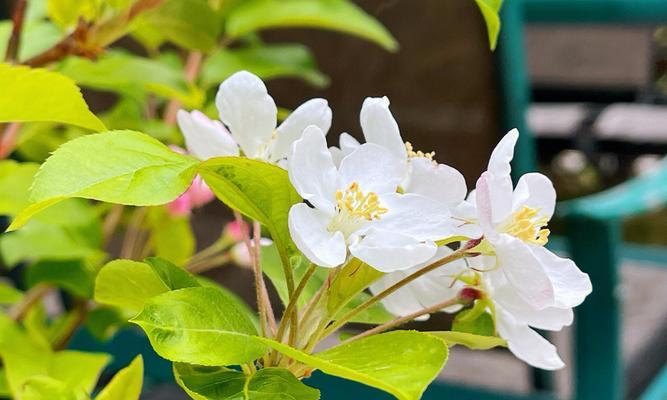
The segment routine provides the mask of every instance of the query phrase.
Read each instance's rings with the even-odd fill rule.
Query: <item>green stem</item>
[[[287,322],[291,319],[292,313],[296,313],[297,304],[300,297],[308,282],[318,267],[312,263],[311,263],[301,279],[283,314],[283,317],[280,322],[276,335],[276,340],[281,342],[287,326]],[[287,343],[291,346],[295,343],[291,340],[293,335],[290,335],[290,341]]]
[[[466,256],[468,251],[479,244],[482,239],[476,239],[469,241],[459,249],[444,258],[426,266],[414,273],[404,278],[378,294],[372,297],[357,307],[351,310],[340,318],[321,333],[321,336],[316,337],[316,342],[328,336],[344,325],[356,315],[374,305],[399,289],[427,273],[432,271],[441,266],[462,258]]]

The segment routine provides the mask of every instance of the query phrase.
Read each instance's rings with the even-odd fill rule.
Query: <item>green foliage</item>
[[[0,280],[0,305],[8,304],[12,304],[18,302],[23,298],[23,292],[10,285],[9,283]]]
[[[48,260],[43,260],[37,262],[29,267],[26,274],[26,282],[29,287],[35,286],[40,283],[48,283],[64,289],[71,293],[84,298],[91,298],[93,294],[94,283],[96,271],[88,264],[82,260],[66,260],[60,261]]]
[[[38,375],[27,379],[23,384],[19,397],[23,400],[46,400],[50,399],[69,400],[77,400],[77,397],[73,390],[69,388],[66,384],[50,377]]]
[[[8,230],[18,229],[37,213],[66,198],[79,197],[130,205],[157,205],[166,203],[174,199],[187,189],[194,177],[197,161],[192,158],[174,152],[158,141],[142,133],[131,131],[113,131],[104,133],[85,136],[71,141],[62,146],[42,165],[33,183],[31,194],[32,205],[23,210],[15,219]]]
[[[0,215],[15,215],[29,204],[29,188],[34,176],[40,165],[33,163],[21,163],[11,160],[2,160],[0,163]]]
[[[28,19],[25,23],[22,33],[22,39],[19,46],[18,57],[19,60],[25,60],[42,52],[50,48],[58,42],[62,35],[58,27],[51,22],[38,19],[34,20]],[[10,20],[0,21],[0,54],[5,54],[8,41],[11,34],[12,24]],[[39,3],[30,0],[28,8],[33,4]]]
[[[332,283],[328,298],[327,307],[330,313],[335,313],[339,311],[341,307],[357,296],[373,282],[378,279],[384,274],[355,258],[348,262],[338,273]]]
[[[267,347],[256,337],[257,331],[248,316],[236,307],[234,301],[226,296],[222,291],[208,287],[199,287],[171,291],[155,297],[147,302],[142,312],[131,320],[146,332],[153,347],[159,355],[172,361],[212,366],[220,366],[243,363],[254,360],[265,353]]]
[[[485,311],[486,306],[485,302],[478,300],[472,309],[462,311],[457,314],[452,326],[452,331],[461,332],[484,336],[495,336],[495,325],[493,316]]]
[[[395,331],[365,338],[346,344],[340,345],[315,355],[309,355],[284,344],[275,342],[268,339],[262,339],[268,345],[291,358],[320,370],[325,373],[365,384],[385,391],[395,396],[400,400],[418,400],[428,385],[437,375],[445,364],[448,354],[447,347],[443,341],[431,335],[415,331]]]
[[[74,125],[96,131],[105,131],[105,126],[88,108],[78,88],[72,80],[60,74],[42,69],[33,69],[25,67],[0,64],[0,87],[4,88],[0,99],[0,122],[24,122],[47,121]]]
[[[272,28],[299,27],[308,27],[335,30],[360,37],[375,42],[388,50],[393,51],[398,48],[397,42],[385,27],[349,0],[247,0],[230,12],[227,20],[226,31],[229,36],[237,37],[260,30]]]
[[[84,325],[89,332],[99,341],[105,341],[109,339],[123,326],[127,323],[128,318],[121,309],[115,307],[99,306],[89,311]]]
[[[486,336],[463,332],[451,331],[433,331],[428,333],[444,340],[448,346],[461,345],[474,350],[485,350],[497,347],[506,347],[507,343],[504,339],[493,336]]]
[[[481,12],[487,27],[490,49],[495,50],[497,43],[501,25],[499,14],[503,0],[475,0]]]
[[[276,44],[253,47],[234,49],[221,49],[213,53],[203,64],[201,74],[202,84],[206,87],[216,86],[237,71],[242,70],[248,70],[263,79],[270,79],[286,77],[302,79],[316,87],[325,87],[329,81],[328,77],[319,71],[313,56],[306,46],[295,44]]]
[[[287,221],[289,208],[302,200],[289,181],[287,171],[275,165],[256,160],[237,157],[222,157],[208,160],[201,164],[200,173],[202,177],[219,199],[231,208],[250,218],[259,222],[268,229],[277,248],[284,266],[290,265],[289,260],[291,256],[300,254],[290,236]]]
[[[150,243],[157,256],[170,261],[175,264],[182,265],[194,254],[196,244],[188,216],[172,216],[162,207],[153,207],[149,212],[147,220],[150,232]]]
[[[99,0],[47,0],[47,10],[49,18],[63,28],[71,27],[76,24],[80,17],[88,21],[93,20],[97,14]]]
[[[297,379],[287,370],[279,368],[270,368],[262,369],[250,376],[246,376],[241,372],[222,367],[205,367],[178,363],[174,363],[174,374],[179,385],[194,399],[219,400],[318,400],[320,396],[319,391],[307,386]]]
[[[111,261],[101,268],[97,276],[95,287],[95,299],[98,303],[119,307],[137,313],[143,309],[146,302],[158,295],[172,290],[190,287],[196,287],[200,284],[186,271],[166,261],[155,258],[151,258],[143,262],[122,259]]]
[[[143,375],[144,369],[142,356],[138,355],[129,365],[118,372],[107,385],[95,398],[95,400],[138,400],[140,396],[143,382]]]
[[[203,100],[203,93],[187,83],[181,70],[163,61],[144,58],[121,51],[109,51],[94,61],[77,57],[70,57],[61,65],[59,72],[73,79],[81,86],[118,93],[129,96],[141,102],[145,101],[147,94],[151,93],[167,99],[176,99],[182,102],[186,107],[193,108],[201,107]]]

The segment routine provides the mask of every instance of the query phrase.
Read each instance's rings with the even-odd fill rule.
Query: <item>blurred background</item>
[[[525,138],[518,150],[516,171],[540,170],[554,180],[560,199],[579,199],[571,209],[580,209],[583,226],[564,218],[555,221],[553,247],[567,254],[574,239],[579,249],[588,247],[592,256],[579,265],[593,276],[594,291],[601,290],[598,298],[586,301],[594,308],[583,312],[588,325],[577,335],[572,328],[551,336],[569,367],[552,375],[532,370],[505,351],[475,352],[456,347],[441,378],[444,383],[474,388],[473,392],[455,391],[448,397],[429,394],[424,398],[513,398],[509,395],[537,398],[569,398],[575,394],[583,399],[647,398],[646,388],[667,387],[667,378],[659,374],[667,359],[667,212],[659,207],[667,196],[667,176],[664,158],[667,153],[667,10],[666,1],[627,0],[572,1],[504,0],[500,41],[496,52],[489,51],[486,26],[473,0],[354,0],[357,5],[383,23],[400,44],[399,52],[388,52],[372,43],[318,30],[286,29],[263,32],[260,37],[267,43],[300,42],[309,46],[320,70],[331,79],[329,86],[317,87],[302,80],[284,78],[268,81],[269,90],[280,106],[291,109],[312,97],[326,97],[334,111],[334,122],[328,137],[331,145],[337,144],[338,133],[346,131],[360,139],[358,115],[363,99],[368,96],[388,96],[402,133],[417,149],[436,152],[437,161],[455,166],[467,177],[470,188],[482,171],[494,145],[509,128],[520,127]],[[193,215],[195,230],[202,243],[213,239],[226,215],[220,207],[211,205]],[[251,272],[218,268],[208,273],[252,302]],[[117,98],[99,90],[87,89],[84,94],[92,108],[99,112],[109,109]],[[447,328],[448,317],[439,316],[424,324],[430,328]],[[179,398],[168,386],[147,398]],[[124,39],[114,46],[141,52],[135,40]],[[593,232],[609,233],[613,238],[601,244]],[[12,1],[2,3],[5,19]],[[604,191],[625,184],[615,194]],[[598,192],[606,193],[600,198],[585,197]],[[383,398],[373,391],[369,398]]]

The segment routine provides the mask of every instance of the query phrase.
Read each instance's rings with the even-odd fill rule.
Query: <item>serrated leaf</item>
[[[228,36],[237,37],[260,30],[274,28],[299,27],[308,27],[333,30],[357,36],[374,42],[388,50],[395,51],[398,47],[397,42],[388,30],[377,20],[365,12],[351,1],[347,0],[248,0],[231,11],[227,20],[226,29]]]
[[[450,331],[429,331],[427,333],[443,339],[449,347],[456,345],[462,345],[470,349],[477,350],[485,350],[497,347],[506,347],[507,343],[504,339],[494,336],[486,336],[473,334],[464,332]]]
[[[112,131],[80,137],[64,144],[42,165],[34,180],[31,193],[32,204],[21,212],[7,230],[18,229],[37,213],[67,198],[78,197],[129,205],[158,205],[168,203],[185,191],[192,181],[198,162],[193,158],[176,153],[163,144],[147,135],[132,131]]]
[[[178,363],[174,363],[174,374],[179,385],[192,397],[196,399],[217,400],[317,400],[321,397],[318,390],[307,386],[300,381],[286,369],[278,368],[269,368],[261,369],[251,376],[246,376],[241,372],[222,367],[205,367]]]
[[[245,363],[262,356],[267,348],[256,336],[257,332],[252,322],[243,311],[237,308],[233,300],[228,298],[222,291],[208,287],[182,289],[168,292],[153,298],[146,303],[142,312],[130,321],[140,326],[146,333],[155,351],[161,356],[172,361],[212,366],[218,366]]]
[[[95,400],[138,400],[140,396],[143,382],[144,365],[142,356],[138,355],[128,366],[120,370],[104,388],[100,392],[95,398]]]
[[[0,98],[0,122],[28,122],[47,121],[75,125],[95,131],[102,131],[106,129],[103,123],[90,111],[81,94],[79,89],[72,80],[58,73],[42,69],[33,69],[21,66],[13,66],[6,64],[0,64],[0,85],[3,89],[3,94]]]
[[[325,87],[329,81],[328,77],[319,71],[313,56],[307,47],[299,44],[275,44],[255,47],[234,49],[220,49],[207,58],[202,67],[201,76],[202,82],[205,87],[215,86],[239,70],[247,70],[265,80],[285,77],[302,79],[316,87]]]
[[[267,339],[262,339],[266,344],[291,358],[320,370],[325,373],[361,383],[386,391],[401,400],[418,400],[429,384],[438,374],[446,362],[448,354],[447,346],[442,340],[424,333],[413,331],[395,331],[376,335],[338,346],[314,355],[309,355],[286,345]]]

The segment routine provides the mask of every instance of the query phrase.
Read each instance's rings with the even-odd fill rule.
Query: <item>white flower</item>
[[[406,316],[455,297],[466,284],[459,279],[461,275],[472,271],[467,266],[465,260],[459,259],[429,272],[400,288],[382,300],[384,307],[391,313],[398,316]],[[370,285],[370,291],[376,295],[405,278],[430,264],[449,255],[454,251],[445,246],[438,248],[435,256],[427,261],[406,270],[398,271],[386,274]],[[462,305],[455,305],[441,311],[452,313],[461,309]],[[416,320],[426,320],[431,316],[427,314]]]
[[[444,164],[437,163],[434,159],[434,152],[426,153],[414,150],[411,143],[403,141],[398,125],[389,108],[389,101],[387,97],[377,98],[368,97],[364,101],[360,115],[360,122],[366,143],[371,143],[381,146],[386,149],[399,160],[407,165],[406,174],[400,184],[403,193],[414,193],[429,197],[452,207],[456,206],[464,200],[467,192],[465,180],[462,174],[457,170]],[[339,162],[344,157],[360,146],[359,142],[347,133],[342,133],[339,142],[340,148],[332,147],[330,151],[335,161]]]
[[[565,365],[557,353],[556,347],[531,328],[553,331],[560,331],[563,327],[571,325],[573,318],[573,310],[569,307],[549,307],[538,310],[519,296],[514,288],[504,277],[500,271],[494,271],[483,274],[483,279],[487,298],[491,300],[493,304],[497,334],[507,341],[509,350],[518,358],[535,367],[548,370],[561,369]]]
[[[354,256],[383,272],[409,268],[433,257],[437,249],[434,241],[449,235],[451,220],[448,209],[436,201],[414,194],[400,194],[396,191],[404,173],[404,164],[385,149],[375,144],[364,144],[342,159],[339,168],[335,166],[330,153],[327,148],[324,133],[317,126],[310,126],[304,132],[302,138],[294,143],[288,161],[289,177],[296,190],[308,203],[294,204],[289,213],[289,227],[292,238],[307,258],[316,264],[325,267],[333,267],[343,264],[347,260],[348,250]]]
[[[477,224],[491,248],[491,253],[496,256],[496,266],[522,299],[537,309],[544,309],[548,307],[570,308],[580,304],[592,289],[588,275],[581,272],[571,260],[563,259],[557,256],[544,247],[548,240],[549,230],[545,228],[553,214],[556,201],[556,193],[550,180],[544,175],[537,173],[531,173],[521,176],[515,189],[510,178],[510,162],[513,156],[513,150],[518,137],[518,131],[513,130],[504,137],[492,153],[487,170],[477,182],[476,191],[472,198],[476,206],[476,215],[462,217],[469,223]]]
[[[317,98],[309,100],[296,109],[277,127],[277,107],[261,79],[245,70],[234,74],[220,85],[216,98],[216,104],[222,122],[227,126],[228,130],[218,121],[212,121],[198,111],[190,113],[181,110],[178,114],[178,121],[189,151],[200,159],[206,159],[219,156],[239,155],[239,148],[246,157],[281,164],[288,155],[291,144],[300,137],[305,128],[310,125],[318,126],[323,132],[327,132],[331,124],[332,113],[326,100]]]

